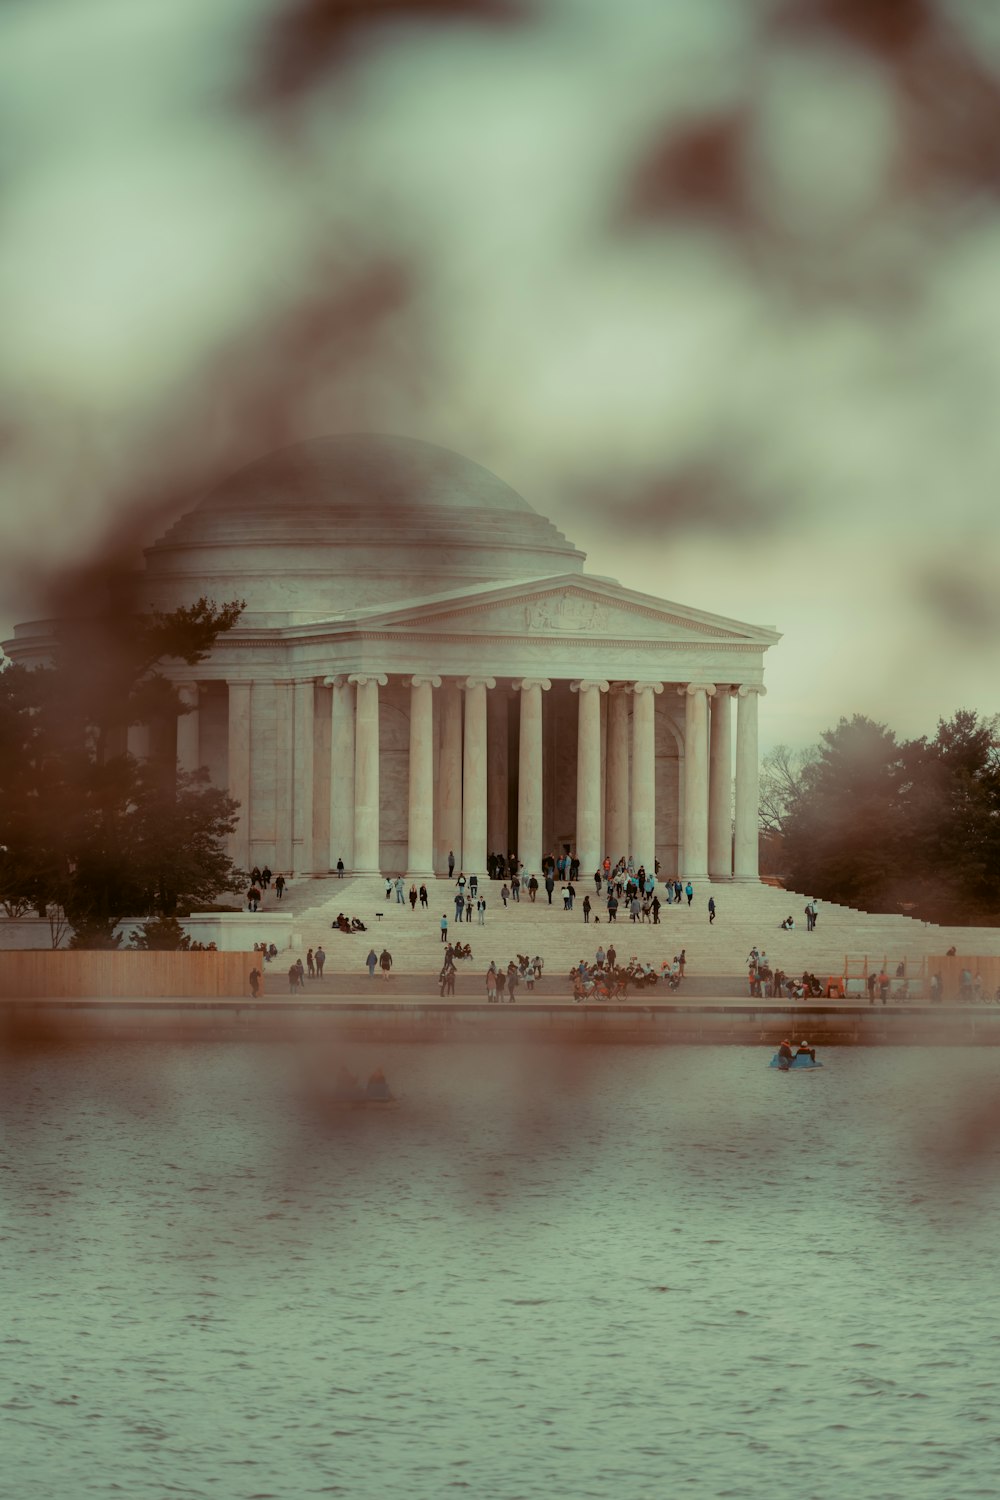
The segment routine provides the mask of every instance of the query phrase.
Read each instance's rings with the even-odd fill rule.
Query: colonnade
[[[669,687],[685,704],[680,873],[683,878],[756,879],[759,799],[757,710],[760,684],[632,682],[580,679],[569,682],[577,701],[576,817],[575,847],[587,876],[608,852],[613,859],[626,850],[648,870],[654,869],[656,816],[656,701]],[[485,872],[490,801],[499,768],[491,761],[489,701],[497,680],[483,675],[444,680],[435,674],[402,678],[410,690],[406,875],[426,878],[434,874],[435,826],[443,849],[454,849],[466,871]],[[380,872],[380,691],[389,683],[386,674],[354,673],[318,679],[329,689],[330,852],[322,867],[339,853],[349,869],[363,874]],[[314,873],[313,818],[316,678],[289,683],[291,715],[280,717],[276,764],[290,773],[288,792],[298,874]],[[520,696],[516,849],[526,871],[539,872],[543,853],[543,696],[553,685],[548,678],[521,678],[510,685]],[[228,789],[245,810],[251,809],[252,682],[228,683]],[[180,689],[185,712],[177,720],[177,757],[183,771],[199,764],[198,687],[188,684]],[[231,850],[238,864],[250,864],[248,820],[243,816]],[[732,701],[737,701],[734,799]],[[601,703],[607,697],[606,729],[603,734]],[[506,742],[504,738],[502,774],[506,780]]]

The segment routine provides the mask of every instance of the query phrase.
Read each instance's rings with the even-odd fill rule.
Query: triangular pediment
[[[570,574],[557,577],[490,585],[406,602],[391,609],[379,607],[351,614],[350,624],[367,632],[414,635],[481,635],[523,638],[631,640],[751,643],[766,647],[781,638],[775,630],[718,616],[630,590],[609,579]]]

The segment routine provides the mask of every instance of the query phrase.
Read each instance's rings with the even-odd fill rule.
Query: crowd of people
[[[749,992],[752,998],[773,998],[806,999],[821,997],[825,994],[823,986],[814,974],[805,970],[799,978],[789,975],[778,967],[772,967],[765,950],[754,946],[747,957]]]
[[[617,952],[612,944],[607,949],[597,948],[593,961],[581,960],[569,971],[576,1002],[587,1000],[621,1000],[627,998],[630,988],[643,989],[662,983],[670,990],[676,990],[682,981],[686,965],[686,953],[684,949],[670,961],[664,960],[657,971],[649,962],[642,963],[635,954],[627,962],[619,965]]]
[[[280,872],[275,876],[266,864],[262,869],[256,865],[251,869],[249,876],[249,886],[246,893],[248,911],[257,912],[266,891],[273,887],[277,900],[282,901],[285,889],[288,883],[285,876]]]

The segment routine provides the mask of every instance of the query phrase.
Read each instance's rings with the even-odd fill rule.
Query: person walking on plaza
[[[419,891],[419,900],[422,909],[428,909],[428,892],[425,884],[421,884]]]
[[[529,900],[534,905],[539,885],[536,876],[532,874],[529,879],[528,884]]]
[[[607,919],[609,923],[616,923],[617,916],[617,912],[619,904],[618,900],[610,891],[606,901],[607,911]]]
[[[317,975],[322,980],[326,956],[325,951],[320,945],[316,950],[314,955]]]
[[[304,990],[305,986],[305,971],[303,962],[300,956],[296,961],[296,970],[299,989]]]
[[[379,958],[379,963],[382,973],[383,980],[388,981],[392,965],[392,957],[387,948],[384,948]]]
[[[694,891],[692,883],[689,880],[686,885],[684,893],[686,894],[688,908],[692,903]]]
[[[714,923],[716,915],[716,904],[713,896],[710,896],[708,902],[708,909],[710,925]]]
[[[555,884],[550,868],[545,877],[545,889],[547,894],[548,904],[551,905]]]
[[[374,978],[374,973],[378,963],[378,956],[372,947],[365,961],[368,969],[370,979]]]
[[[294,993],[298,987],[298,971],[297,964],[293,962],[288,969],[288,979],[289,993]]]
[[[440,941],[447,944],[448,936],[448,918],[446,914],[442,914],[440,922]]]
[[[511,878],[511,896],[514,902],[519,903],[520,897],[521,882],[519,876],[515,871]]]
[[[261,976],[261,971],[254,967],[250,970],[249,981],[251,997],[255,999],[259,997]]]
[[[257,912],[262,894],[256,885],[251,885],[247,892],[248,911]]]
[[[486,983],[487,1003],[491,1004],[496,1003],[497,983],[497,973],[495,961],[492,961],[486,973]]]
[[[510,891],[508,885],[504,883],[501,890],[501,899],[506,910],[510,896]]]
[[[283,895],[285,888],[287,882],[283,874],[279,873],[275,879],[274,886],[277,898],[279,901],[283,899]]]
[[[456,968],[454,963],[447,958],[439,976],[440,986],[440,994],[442,998],[448,995],[455,996],[455,986]]]

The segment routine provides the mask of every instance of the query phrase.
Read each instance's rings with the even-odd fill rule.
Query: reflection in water
[[[989,1492],[995,1470],[995,1368],[1000,1329],[991,1310],[1000,1187],[1000,1147],[991,1125],[998,1052],[829,1051],[818,1075],[775,1075],[761,1049],[357,1048],[347,1057],[238,1045],[121,1044],[13,1056],[2,1078],[6,1135],[3,1159],[4,1444],[9,1480],[18,1495],[259,1495],[378,1494],[393,1485],[418,1498],[467,1488],[492,1497],[726,1495],[970,1496]],[[342,1059],[363,1075],[382,1062],[404,1107],[386,1115],[328,1109],[327,1080]],[[968,1119],[977,1121],[974,1158],[966,1154]]]

